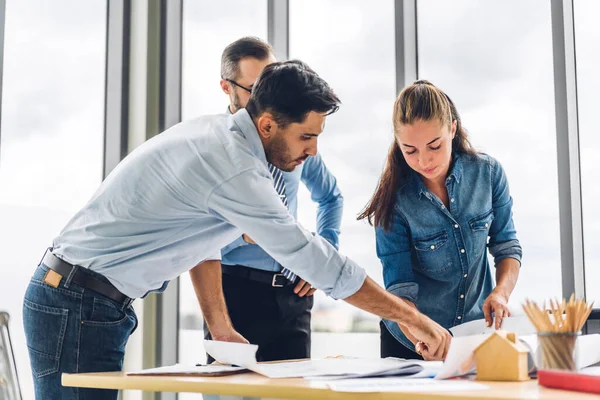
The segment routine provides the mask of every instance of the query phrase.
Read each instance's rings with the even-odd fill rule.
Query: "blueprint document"
[[[376,359],[341,357],[266,363],[257,363],[256,358],[257,345],[205,340],[204,345],[207,352],[218,361],[222,363],[241,366],[260,374],[272,378],[289,378],[304,377],[317,378],[317,377],[334,379],[346,378],[397,376],[434,376],[441,367],[441,362],[410,361],[393,358]]]

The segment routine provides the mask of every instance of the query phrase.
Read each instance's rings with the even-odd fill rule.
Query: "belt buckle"
[[[284,287],[285,281],[285,277],[284,275],[280,273],[277,273],[273,275],[272,283],[272,287]],[[279,284],[277,282],[277,278],[280,277],[284,279],[283,283]]]

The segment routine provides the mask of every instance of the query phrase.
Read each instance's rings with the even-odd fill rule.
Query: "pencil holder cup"
[[[577,371],[576,347],[577,339],[582,332],[538,332],[539,352],[538,365],[538,369],[552,369],[572,371]]]

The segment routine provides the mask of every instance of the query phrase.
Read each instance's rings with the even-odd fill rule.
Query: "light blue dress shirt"
[[[318,204],[317,221],[317,233],[329,241],[337,250],[343,207],[343,197],[337,185],[336,179],[327,169],[320,155],[308,157],[305,163],[298,167],[292,172],[283,172],[283,177],[286,187],[286,195],[289,205],[289,210],[293,217],[297,218],[298,201],[297,197],[300,181],[302,181],[311,193],[312,200]],[[239,265],[269,271],[281,271],[281,265],[257,245],[249,244],[240,237],[222,250],[222,263],[228,265]]]
[[[345,298],[357,292],[366,278],[366,272],[350,259],[340,254],[327,240],[304,229],[296,222],[275,191],[262,144],[252,120],[245,109],[233,115],[207,116],[178,124],[141,145],[125,158],[104,181],[88,203],[76,214],[53,242],[53,253],[70,263],[91,269],[105,276],[125,295],[135,298],[165,287],[166,283],[206,259],[220,259],[220,250],[245,232],[273,258],[333,298]]]

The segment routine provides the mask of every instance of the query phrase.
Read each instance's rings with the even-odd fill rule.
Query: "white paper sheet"
[[[485,319],[478,319],[480,320],[475,320],[464,323],[451,328],[450,329],[454,337],[470,336],[480,334],[492,334],[495,330],[495,325],[487,328]],[[501,329],[508,332],[513,332],[519,335],[530,335],[536,333],[535,327],[532,325],[527,316],[523,315],[518,316],[503,318]]]
[[[451,391],[463,391],[484,390],[489,389],[489,386],[474,382],[461,380],[457,381],[442,381],[430,379],[415,379],[393,378],[365,378],[361,379],[350,379],[328,382],[328,385],[331,390],[341,392],[357,392],[361,393],[378,392],[428,392]]]
[[[596,376],[600,376],[600,366],[595,366],[591,367],[584,368],[579,372],[582,374]]]
[[[258,346],[247,344],[211,341],[205,340],[204,344],[207,352],[219,362],[241,366],[268,377],[273,378],[314,377],[334,377],[355,377],[381,375],[415,374],[424,370],[426,365],[440,369],[440,363],[429,364],[422,362],[409,361],[393,358],[377,359],[355,358],[345,357],[270,363],[257,363],[255,355]],[[428,374],[433,373],[428,370]]]

